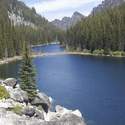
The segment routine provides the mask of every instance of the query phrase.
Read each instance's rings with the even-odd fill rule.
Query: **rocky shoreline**
[[[55,112],[51,111],[52,102],[52,98],[47,96],[46,94],[37,90],[37,95],[32,102],[28,103],[28,98],[27,93],[20,88],[20,86],[15,78],[8,78],[8,79],[1,81],[0,82],[0,88],[3,86],[8,94],[7,98],[0,98],[0,125],[19,125],[17,124],[24,125],[86,125],[83,117],[79,110],[74,110],[76,111],[69,110],[59,105],[58,104],[55,108]]]

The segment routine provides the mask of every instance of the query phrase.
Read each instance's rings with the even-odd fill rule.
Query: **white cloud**
[[[96,0],[53,0],[49,1],[51,0],[47,1],[42,1],[33,5],[36,9],[38,13],[47,12],[51,11],[55,11],[63,9],[74,8],[76,8],[84,4],[85,4],[95,1]],[[96,1],[100,1],[102,0],[97,0]]]
[[[74,11],[78,11],[85,15],[87,15],[91,12],[92,8],[96,6],[100,3],[101,3],[102,0],[21,0],[27,3],[30,7],[35,7],[36,11],[43,16],[44,16],[48,19],[51,20],[56,19],[54,18],[60,19],[65,16],[69,16],[69,15],[71,16]]]

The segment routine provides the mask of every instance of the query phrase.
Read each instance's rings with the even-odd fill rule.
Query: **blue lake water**
[[[58,44],[54,45],[46,45],[34,47],[33,48],[32,47],[33,51],[38,52],[45,52],[49,53],[54,52],[59,52],[64,51],[64,48],[58,46],[60,45]]]
[[[63,55],[59,56],[38,57],[32,60],[36,68],[37,74],[37,80],[39,89],[44,92],[53,97],[54,101],[54,104],[60,104],[70,109],[79,109],[82,113],[88,125],[125,125],[125,58],[98,57],[89,56],[71,55]],[[0,66],[0,77],[18,77],[17,74],[19,67],[20,62],[18,61],[12,63]],[[58,46],[60,45],[50,45],[50,46],[35,48],[35,51],[41,51],[41,49],[48,52],[56,52],[64,50]]]

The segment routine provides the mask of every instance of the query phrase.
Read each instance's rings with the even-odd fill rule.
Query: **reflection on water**
[[[0,78],[5,78],[12,77],[16,77],[17,79],[18,75],[18,70],[20,65],[20,61],[15,61],[17,62],[12,62],[8,64],[0,65]]]

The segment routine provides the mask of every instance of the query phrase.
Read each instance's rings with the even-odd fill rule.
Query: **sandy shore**
[[[81,55],[86,56],[84,55],[88,56],[86,55],[91,56],[97,56],[108,57],[112,57],[121,58],[124,56],[121,56],[117,55],[119,56],[115,55],[117,56],[111,55],[113,56],[109,55],[101,55],[89,53],[80,52],[76,52],[64,51],[65,52],[61,52],[49,53],[41,53],[32,55],[32,57],[37,57],[46,56],[50,56],[63,55]]]
[[[51,42],[53,43],[48,43],[36,45],[31,45],[31,47],[40,47],[50,45],[57,45],[61,43],[58,42]]]
[[[23,58],[20,56],[15,56],[13,57],[12,57],[0,60],[0,65],[9,63],[10,62],[16,61],[17,60],[21,60]]]
[[[71,52],[63,51],[65,52],[61,52],[49,53],[40,53],[36,54],[36,53],[31,55],[32,58],[38,57],[49,56],[63,55],[85,55],[94,56],[98,56],[111,57],[117,57],[121,58],[123,56],[114,56],[106,55],[108,56],[104,55],[95,55],[90,53],[78,52]],[[20,56],[17,56],[9,58],[1,60],[0,61],[0,65],[9,63],[10,62],[17,61],[15,60],[20,60],[23,58]]]

